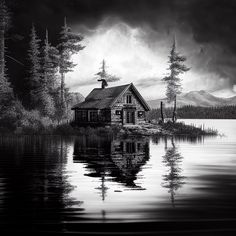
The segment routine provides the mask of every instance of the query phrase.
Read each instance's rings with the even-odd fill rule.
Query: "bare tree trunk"
[[[161,112],[161,119],[164,124],[164,118],[163,107],[163,103],[162,100],[160,104]]]
[[[67,117],[67,106],[65,96],[65,76],[64,72],[61,72],[61,82],[60,93],[60,97],[61,101],[60,102],[61,104],[62,120],[65,119],[65,114]]]
[[[60,95],[61,99],[61,104],[64,105],[65,99],[64,89],[65,87],[65,76],[63,72],[61,72],[61,86],[60,91],[61,95],[60,93],[61,97]]]
[[[61,118],[61,122],[63,122],[65,118],[66,115],[67,117],[67,108],[65,94],[65,76],[64,72],[59,73],[61,74],[61,80],[60,95],[60,106],[61,112],[60,110],[61,115],[60,120]]]
[[[177,115],[176,104],[176,99],[177,101],[176,97],[175,95],[174,106],[172,120],[172,122],[175,123],[177,119]]]

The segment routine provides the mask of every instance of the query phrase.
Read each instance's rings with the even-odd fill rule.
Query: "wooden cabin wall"
[[[146,117],[145,119],[145,114],[146,114],[145,110],[139,101],[131,90],[128,90],[114,105],[111,111],[111,118],[112,124],[124,124],[122,123],[123,121],[122,117],[123,115],[125,116],[126,114],[117,115],[116,112],[117,110],[121,110],[120,111],[128,105],[126,102],[126,99],[127,95],[132,95],[132,104],[129,104],[132,105],[136,108],[135,113],[135,124],[138,124],[145,123]],[[143,117],[138,117],[138,112],[141,111],[144,113]],[[125,117],[124,118],[125,120]]]

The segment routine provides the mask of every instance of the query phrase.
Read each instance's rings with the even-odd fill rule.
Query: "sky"
[[[165,97],[165,85],[161,80],[168,72],[168,57],[175,35],[177,46],[177,51],[187,57],[186,65],[192,69],[181,76],[184,92],[196,90],[205,90],[222,97],[236,96],[236,1],[230,0],[118,0],[9,0],[9,6],[12,10],[12,22],[11,33],[16,36],[14,40],[10,40],[8,49],[12,56],[25,64],[26,57],[25,52],[28,46],[28,35],[33,21],[39,35],[43,39],[45,30],[49,29],[49,37],[53,45],[58,44],[58,34],[65,15],[73,31],[84,36],[83,44],[86,48],[73,56],[73,60],[77,65],[72,73],[66,74],[66,84],[73,92],[79,92],[85,96],[95,87],[101,87],[95,76],[101,66],[101,62],[105,58],[108,73],[118,76],[121,80],[108,84],[114,86],[133,82],[147,100]],[[9,65],[16,83],[21,84],[21,80],[24,76],[23,68],[11,61]]]

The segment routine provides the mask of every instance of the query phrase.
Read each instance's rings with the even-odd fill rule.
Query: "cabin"
[[[138,125],[142,124],[146,122],[146,114],[150,109],[150,108],[144,99],[132,83],[120,86],[105,88],[96,88],[91,91],[84,101],[71,108],[74,110],[74,122],[75,126],[95,126],[118,125]]]

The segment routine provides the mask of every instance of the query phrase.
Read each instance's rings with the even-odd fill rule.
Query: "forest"
[[[184,107],[177,108],[177,117],[181,119],[236,119],[236,106],[228,106],[210,107],[190,106],[182,106]],[[161,118],[161,113],[160,109],[154,109],[149,112],[147,116],[148,120],[157,120]],[[173,117],[172,116],[173,108],[165,108],[164,113],[165,118]]]
[[[20,93],[18,85],[13,83],[9,75],[7,65],[7,59],[11,59],[18,63],[17,59],[10,56],[11,49],[8,44],[9,37],[8,32],[10,28],[14,27],[11,22],[14,16],[4,0],[0,0],[0,132],[7,132],[12,131],[20,133],[26,131],[38,132],[47,129],[51,129],[60,125],[68,124],[72,118],[71,106],[75,102],[76,98],[75,94],[71,93],[67,87],[65,82],[67,73],[72,71],[76,65],[72,60],[73,55],[84,49],[82,44],[83,38],[80,34],[74,33],[68,25],[65,17],[60,33],[58,31],[58,45],[51,45],[49,38],[50,33],[46,28],[44,38],[38,38],[36,25],[32,24],[28,37],[28,49],[25,53],[27,56],[27,62],[24,66],[25,75],[23,80],[17,83],[20,86],[24,85],[24,91]]]

